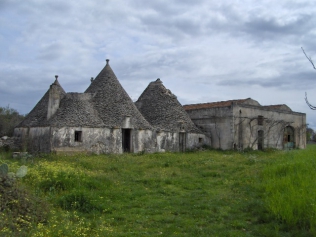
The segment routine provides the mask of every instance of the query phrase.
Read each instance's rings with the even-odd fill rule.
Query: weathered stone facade
[[[261,106],[258,102],[250,98],[242,100],[235,100],[211,103],[188,105],[183,106],[195,124],[209,136],[212,138],[212,147],[223,149],[239,149],[241,150],[246,148],[257,149],[274,148],[281,149],[302,148],[306,148],[306,114],[302,113],[294,112],[286,105]]]
[[[33,152],[87,152],[99,154],[104,153],[141,152],[183,151],[204,145],[210,145],[210,140],[195,126],[174,95],[160,83],[156,89],[158,94],[154,91],[147,91],[139,101],[147,101],[142,98],[150,96],[152,104],[144,103],[140,110],[136,106],[118,81],[107,60],[107,64],[95,79],[91,80],[91,84],[84,93],[66,93],[58,82],[58,77],[35,107],[15,129],[15,135],[20,141],[21,149]],[[159,119],[153,120],[150,114]],[[159,93],[166,94],[160,98]]]
[[[205,145],[223,149],[241,149],[250,148],[255,149],[276,148],[280,149],[305,148],[306,144],[306,114],[294,112],[286,105],[263,106],[253,99],[238,100],[182,106],[172,92],[164,87],[162,82],[158,79],[150,83],[135,103],[131,99],[118,81],[107,60],[106,65],[92,82],[84,93],[66,93],[58,82],[58,77],[34,108],[15,129],[15,139],[21,150],[35,153],[40,152],[54,152],[58,153],[71,152],[86,152],[99,154],[105,153],[184,151]]]

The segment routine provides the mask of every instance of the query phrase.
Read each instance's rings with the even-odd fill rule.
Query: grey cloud
[[[250,19],[245,23],[241,29],[246,33],[253,37],[258,38],[265,40],[272,40],[277,37],[281,36],[286,37],[290,35],[299,35],[308,31],[309,25],[313,21],[313,17],[309,15],[301,15],[294,21],[281,24],[277,19],[272,17],[268,18],[261,18],[255,17]]]
[[[154,14],[152,15],[148,15],[140,17],[141,23],[144,26],[154,35],[160,35],[157,37],[172,37],[178,40],[181,40],[181,37],[189,36],[193,37],[201,34],[201,22],[199,22],[186,16],[181,16],[177,15],[171,16],[167,18],[161,15]]]
[[[250,78],[242,78],[238,77],[233,79],[224,79],[228,77],[226,74],[223,79],[219,78],[220,82],[217,83],[217,85],[222,86],[233,86],[240,87],[249,86],[253,86],[257,85],[266,88],[277,88],[281,90],[290,90],[297,89],[306,90],[312,87],[316,88],[316,72],[300,72],[298,73],[285,73],[280,76],[273,77],[267,78],[262,78],[258,77],[249,79]],[[229,77],[233,78],[233,75],[229,75]]]
[[[243,40],[251,41],[256,44],[261,42],[261,44],[265,41],[272,42],[277,40],[280,41],[295,41],[302,40],[302,35],[306,35],[313,31],[316,23],[316,19],[312,13],[307,13],[307,8],[305,5],[305,11],[297,12],[292,12],[292,14],[280,15],[267,14],[263,9],[251,10],[241,13],[238,8],[228,5],[224,3],[224,4],[212,10],[209,18],[203,20],[207,21],[207,32],[210,32],[222,35],[227,35],[233,37],[237,37]]]
[[[58,59],[62,57],[63,57],[63,52],[65,49],[61,43],[58,43],[56,42],[51,44],[43,46],[40,48],[38,57],[40,60],[53,61]]]

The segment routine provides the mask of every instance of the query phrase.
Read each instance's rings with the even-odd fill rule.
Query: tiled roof
[[[225,101],[213,102],[207,103],[193,104],[185,105],[183,106],[185,110],[203,109],[208,108],[223,107],[227,107],[232,105],[232,103],[234,103],[241,104],[250,99],[248,97],[247,99],[231,100]]]
[[[155,129],[159,129],[167,131],[171,131],[175,132],[179,131],[181,125],[185,131],[189,132],[202,133],[194,124],[175,96],[171,92],[171,91],[165,88],[159,78],[155,81],[150,83],[135,103],[140,112],[142,113],[145,118]]]
[[[263,106],[261,107],[266,108],[273,110],[279,110],[292,111],[291,108],[284,104],[279,104],[275,105],[271,105]]]

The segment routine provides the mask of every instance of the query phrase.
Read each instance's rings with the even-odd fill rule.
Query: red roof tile
[[[231,106],[233,102],[238,103],[236,104],[242,103],[249,99],[250,98],[245,99],[233,100],[223,101],[207,103],[193,104],[185,105],[183,106],[185,110],[203,109],[206,108],[225,107]]]

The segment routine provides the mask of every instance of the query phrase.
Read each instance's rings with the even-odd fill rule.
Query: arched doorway
[[[284,143],[284,149],[291,149],[295,147],[294,136],[294,128],[290,126],[286,126],[288,127],[285,127],[284,132],[283,145]]]
[[[264,132],[263,130],[259,130],[258,133],[258,150],[263,150],[264,146]]]

